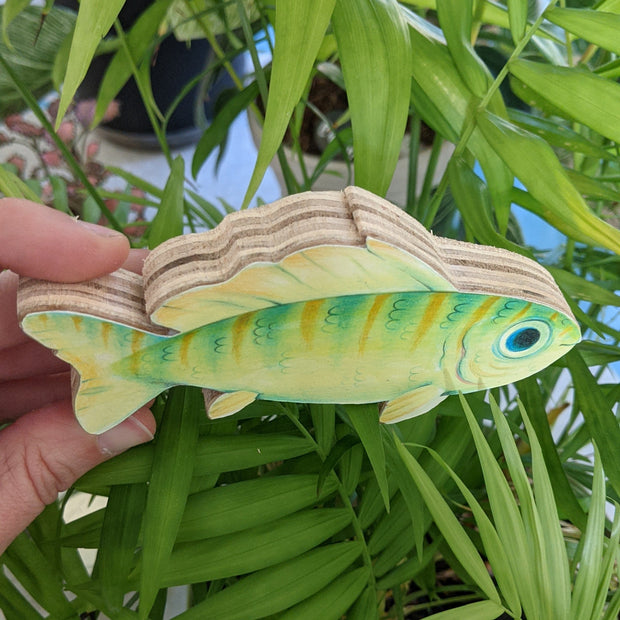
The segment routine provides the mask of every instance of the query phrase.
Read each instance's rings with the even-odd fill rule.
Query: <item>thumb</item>
[[[29,525],[45,506],[56,499],[59,492],[65,490],[91,468],[131,447],[152,440],[156,422],[148,409],[143,408],[114,428],[100,435],[91,435],[82,429],[74,416],[70,401],[61,401],[33,411],[21,417],[0,433],[0,555],[13,539]]]

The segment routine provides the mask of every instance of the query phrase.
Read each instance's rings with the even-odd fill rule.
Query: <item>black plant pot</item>
[[[189,43],[178,41],[172,36],[168,36],[161,43],[155,53],[151,67],[151,83],[154,99],[159,109],[164,113],[187,84],[205,69],[211,49],[209,43],[203,39],[194,40]],[[132,76],[115,98],[120,108],[120,114],[112,120],[101,125],[102,130],[108,138],[123,145],[144,148],[157,148],[158,144],[136,83]],[[199,82],[187,94],[176,107],[167,124],[167,140],[171,147],[183,146],[196,140],[202,130],[195,125],[199,115],[206,116],[208,108],[202,97],[201,86]],[[95,58],[77,92],[76,99],[80,100],[96,98],[101,82],[112,56],[102,55]],[[152,4],[153,0],[129,0],[118,17],[124,29],[129,29],[145,8]],[[62,0],[56,3],[74,10],[78,7],[73,0]]]

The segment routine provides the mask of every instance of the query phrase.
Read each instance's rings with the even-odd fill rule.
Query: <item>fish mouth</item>
[[[467,357],[467,348],[463,340],[460,345],[460,351],[457,357],[457,361],[455,367],[455,374],[458,380],[463,384],[467,386],[474,386],[479,384],[480,377],[473,381],[465,377],[465,370],[467,369],[467,365],[466,361]],[[444,344],[444,356],[445,354],[445,342]],[[472,377],[475,375],[472,373]]]

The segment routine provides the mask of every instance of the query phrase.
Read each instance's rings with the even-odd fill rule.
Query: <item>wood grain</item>
[[[21,278],[18,297],[18,314],[21,320],[28,313],[55,310],[84,313],[156,333],[167,333],[167,329],[154,324],[149,317],[171,299],[193,289],[225,282],[249,266],[258,263],[277,263],[293,253],[324,245],[358,247],[365,247],[368,240],[376,239],[403,250],[427,265],[459,291],[521,298],[548,306],[572,317],[569,307],[548,271],[530,259],[509,251],[436,237],[398,207],[360,188],[349,187],[342,191],[307,192],[287,197],[268,205],[228,215],[214,230],[173,238],[155,249],[146,260],[142,277],[123,270],[88,282],[68,285]]]

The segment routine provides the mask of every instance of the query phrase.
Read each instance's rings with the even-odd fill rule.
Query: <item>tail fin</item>
[[[163,382],[146,380],[132,375],[129,365],[118,363],[145,348],[159,343],[166,338],[116,323],[86,315],[60,311],[28,313],[22,320],[22,329],[29,335],[47,347],[55,350],[57,356],[72,365],[79,376],[78,381],[72,381],[74,410],[79,423],[87,432],[99,434],[121,422],[139,408],[169,386]]]

